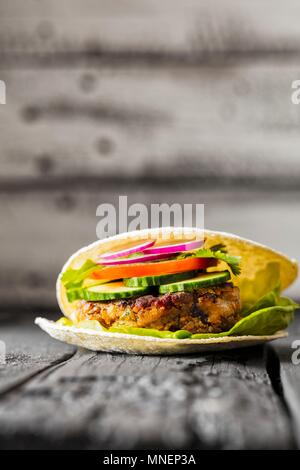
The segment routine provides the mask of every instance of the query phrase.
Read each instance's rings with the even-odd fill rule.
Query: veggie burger
[[[279,331],[284,330],[292,320],[297,305],[290,299],[281,296],[281,292],[293,282],[297,275],[297,263],[285,256],[266,247],[230,234],[196,229],[164,228],[127,233],[96,242],[74,254],[65,265],[57,281],[57,298],[64,316],[55,323],[39,318],[35,321],[52,336],[61,340],[96,350],[157,353],[166,352],[192,352],[197,349],[188,345],[223,344],[244,345],[248,345],[251,338],[273,339]],[[180,344],[187,346],[181,349]]]

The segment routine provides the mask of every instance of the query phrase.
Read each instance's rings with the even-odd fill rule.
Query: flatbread
[[[120,234],[94,243],[77,251],[65,264],[58,278],[56,287],[58,303],[63,314],[76,322],[76,302],[72,303],[68,302],[65,289],[61,281],[62,274],[69,268],[78,269],[88,259],[98,261],[101,254],[111,251],[124,249],[129,242],[135,241],[140,242],[141,239],[156,239],[158,244],[174,240],[175,244],[180,233],[180,240],[201,239],[205,237],[207,248],[220,243],[225,244],[229,254],[242,256],[241,275],[233,278],[233,283],[240,288],[243,305],[257,300],[280,283],[281,291],[290,286],[297,277],[298,269],[296,261],[289,258],[281,253],[262,245],[229,233],[206,230],[205,231],[194,228],[169,228],[149,229]],[[96,351],[121,352],[136,354],[183,354],[245,347],[284,337],[287,333],[279,332],[270,336],[232,336],[194,340],[188,339],[169,339],[105,332],[61,325],[42,318],[37,318],[36,323],[51,336],[61,341]],[[223,270],[222,262],[218,269]]]
[[[65,326],[39,317],[34,321],[38,326],[52,337],[60,341],[73,345],[95,351],[149,355],[180,355],[231,349],[253,346],[281,338],[288,336],[286,332],[277,332],[276,334],[268,336],[229,336],[216,338],[200,339],[168,339],[133,335],[118,333],[109,333],[70,326]]]

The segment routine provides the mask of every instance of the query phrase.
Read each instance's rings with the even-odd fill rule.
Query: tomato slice
[[[140,263],[128,265],[120,265],[108,266],[94,272],[89,276],[93,279],[108,279],[112,280],[126,278],[155,275],[170,274],[194,270],[204,269],[212,265],[214,260],[207,258],[189,258],[181,260],[173,260],[151,263]]]

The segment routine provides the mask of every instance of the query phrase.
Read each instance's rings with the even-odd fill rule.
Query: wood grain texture
[[[50,4],[45,0],[37,2],[30,0],[25,3],[20,0],[11,0],[0,6],[0,18],[0,52],[2,59],[22,61],[34,56],[35,60],[46,56],[55,62],[62,53],[64,61],[74,60],[74,53],[90,57],[110,55],[121,61],[125,58],[130,61],[148,60],[159,63],[166,58],[189,62],[208,58],[214,53],[239,55],[239,51],[246,55],[294,52],[299,50],[300,36],[297,19],[300,12],[299,4],[296,0],[280,1],[258,0],[237,2],[233,0],[220,1],[176,0],[167,0],[163,2],[156,0],[127,0],[122,2],[103,0],[89,0],[84,2],[68,0],[52,0]]]
[[[237,2],[232,0],[218,1],[129,0],[118,2],[89,0],[85,2],[61,0],[46,2],[11,0],[0,5],[0,78],[7,84],[7,104],[0,107],[0,241],[3,248],[0,290],[3,305],[56,306],[54,291],[55,278],[67,257],[81,246],[95,239],[96,207],[102,202],[115,202],[118,194],[128,194],[133,202],[206,202],[206,227],[231,231],[268,244],[300,259],[295,223],[299,216],[299,108],[291,103],[291,81],[298,78],[299,31],[297,15],[300,7],[297,0]],[[239,189],[244,185],[283,189],[277,193],[244,193]],[[161,181],[160,186],[149,187],[144,180]],[[181,185],[189,186],[192,178],[194,186],[189,192],[183,188],[178,194]],[[227,192],[217,191],[213,194],[210,189],[227,187]],[[292,292],[298,296],[298,283]]]
[[[300,176],[299,141],[299,107],[291,103],[291,83],[298,77],[298,66],[293,61],[277,63],[256,63],[214,67],[207,66],[188,68],[183,67],[151,69],[144,67],[113,69],[109,67],[95,67],[13,70],[2,69],[0,73],[7,86],[7,104],[0,107],[1,156],[0,161],[0,183],[7,184],[22,182],[42,184],[60,179],[97,178],[102,181],[108,178],[128,178],[197,178],[200,184],[211,184],[211,180],[219,184],[247,182],[283,186],[289,188],[298,186]]]
[[[213,448],[257,449],[266,448],[293,448],[293,438],[288,418],[278,398],[273,390],[264,366],[263,351],[260,347],[224,354],[158,358],[143,356],[133,356],[98,354],[82,350],[61,365],[50,368],[34,377],[28,382],[0,399],[0,448],[64,448],[127,449],[150,448],[162,449]]]
[[[300,352],[300,321],[299,310],[296,314],[296,321],[290,328],[290,333],[288,338],[281,340],[269,346],[269,359],[271,370],[275,371],[275,373],[280,381],[277,385],[281,393],[284,398],[292,420],[295,439],[299,449],[300,447],[300,404],[299,400],[300,394]],[[274,363],[277,356],[277,363]]]
[[[0,397],[4,396],[10,391],[16,388],[44,370],[45,370],[68,359],[76,349],[66,344],[56,342],[41,333],[38,329],[32,326],[32,322],[28,321],[24,322],[18,316],[9,314],[6,321],[0,321],[0,341],[4,341],[6,348],[6,364],[0,364]]]
[[[291,256],[300,259],[298,232],[290,229],[296,224],[300,209],[298,192],[262,192],[240,191],[238,198],[236,191],[204,191],[196,187],[188,189],[164,186],[159,188],[144,185],[134,187],[119,183],[117,194],[115,187],[90,187],[88,192],[85,187],[77,189],[43,189],[2,193],[0,200],[0,219],[6,222],[0,225],[0,235],[2,266],[0,277],[0,292],[3,305],[34,307],[52,307],[56,305],[55,294],[55,280],[68,257],[80,248],[88,244],[96,239],[96,227],[100,219],[96,214],[97,206],[102,203],[113,203],[118,211],[118,194],[128,194],[128,204],[141,203],[148,205],[152,203],[182,203],[205,204],[205,227],[211,229],[228,231],[254,240],[280,250]],[[299,283],[296,283],[289,293],[299,299]],[[41,311],[42,316],[47,312]]]

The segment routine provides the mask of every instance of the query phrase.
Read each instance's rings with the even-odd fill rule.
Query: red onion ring
[[[127,256],[134,253],[141,252],[142,252],[150,247],[154,244],[156,240],[151,240],[142,243],[133,247],[114,252],[111,252],[101,255],[101,265],[102,263],[103,265],[102,260],[111,260],[122,257]]]
[[[193,241],[180,243],[178,244],[162,246],[153,247],[145,249],[142,251],[146,254],[171,254],[179,252],[183,252],[193,250],[199,248],[203,245],[204,241],[205,240],[195,240]]]

